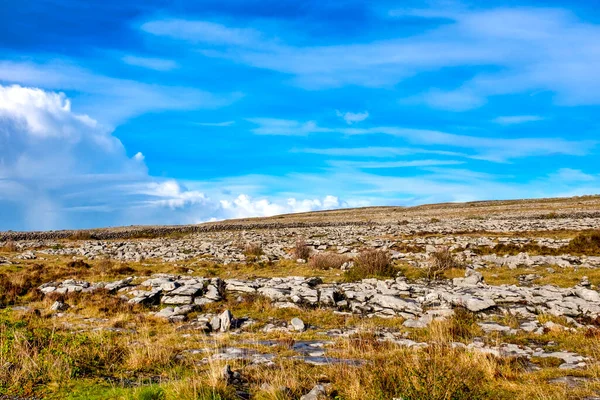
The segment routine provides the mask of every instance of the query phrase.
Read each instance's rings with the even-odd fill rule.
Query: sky
[[[589,1],[510,1],[462,2],[455,1],[253,0],[100,0],[0,0],[0,230],[41,230],[149,224],[185,224],[233,218],[337,208],[380,205],[410,206],[427,203],[600,194],[600,11]]]

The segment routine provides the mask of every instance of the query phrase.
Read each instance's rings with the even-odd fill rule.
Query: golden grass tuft
[[[298,239],[295,244],[294,251],[294,257],[297,259],[308,260],[310,256],[311,252],[311,248],[307,245],[304,239]]]
[[[253,258],[257,258],[264,254],[263,249],[263,247],[261,243],[248,243],[244,246],[243,253],[248,257]]]
[[[321,270],[340,269],[343,264],[348,261],[348,257],[340,254],[329,252],[322,252],[314,254],[310,257],[309,263],[309,267]]]

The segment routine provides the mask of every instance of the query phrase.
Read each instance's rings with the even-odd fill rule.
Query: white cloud
[[[336,113],[337,116],[340,117],[349,125],[366,120],[369,116],[369,112],[355,113],[349,112],[343,113],[338,110]]]
[[[140,224],[191,223],[212,219],[273,215],[279,213],[341,207],[344,203],[331,196],[323,199],[279,198],[260,198],[256,200],[246,194],[230,194],[226,196],[187,188],[184,184],[173,179],[157,178],[149,175],[141,151],[129,158],[123,144],[109,130],[90,117],[72,112],[70,100],[63,94],[15,85],[0,86],[0,229],[48,229]]]
[[[435,168],[436,163],[416,160],[412,165],[421,167],[425,171],[409,177],[379,175],[363,171],[370,166],[347,164],[313,174],[291,174],[281,177],[255,175],[216,179],[208,182],[184,182],[150,176],[141,153],[129,156],[123,145],[109,130],[88,116],[73,112],[68,98],[62,94],[18,86],[0,86],[0,229],[48,229],[139,224],[178,224],[219,219],[268,215],[374,204],[417,204],[427,202],[472,200],[476,199],[538,197],[560,194],[594,193],[600,191],[600,177],[575,169],[564,168],[539,180],[519,183],[501,181],[504,177],[467,170]],[[509,153],[509,146],[526,147],[530,153],[535,146],[545,146],[542,142],[504,142],[498,143],[437,132],[405,130],[397,128],[385,128],[389,134],[399,134],[429,143],[474,142],[483,149]],[[264,186],[277,195],[267,197],[260,193]],[[345,129],[357,134],[373,133],[369,130]],[[343,200],[331,194],[351,195],[351,200]],[[378,167],[394,165],[395,161],[381,163]],[[321,129],[316,124],[305,133]],[[556,151],[552,146],[540,151]],[[568,148],[568,143],[553,143]],[[568,151],[580,150],[575,146]]]
[[[166,59],[144,57],[130,55],[122,57],[122,61],[125,63],[131,65],[159,71],[169,71],[174,69],[178,67],[178,65],[175,61]]]
[[[322,199],[303,199],[289,198],[285,201],[273,202],[264,198],[255,200],[247,195],[240,195],[232,200],[221,200],[222,215],[226,218],[241,218],[251,216],[270,216],[282,214],[313,211],[317,210],[334,209],[348,206],[347,203],[340,201],[337,197],[329,195]]]
[[[509,125],[520,124],[530,122],[534,122],[543,120],[544,118],[540,116],[532,115],[517,115],[515,116],[500,116],[494,119],[493,122],[503,125]]]

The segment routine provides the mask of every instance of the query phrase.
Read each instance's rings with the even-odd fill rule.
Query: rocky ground
[[[600,206],[599,197],[438,205],[411,208],[380,208],[320,213],[182,227],[141,227],[100,230],[0,234],[0,394],[12,398],[222,398],[459,399],[485,398],[600,399]]]

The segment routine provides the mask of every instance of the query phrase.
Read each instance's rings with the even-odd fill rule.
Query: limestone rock
[[[306,329],[305,324],[300,318],[295,317],[295,318],[292,319],[290,323],[295,331],[303,332]]]

